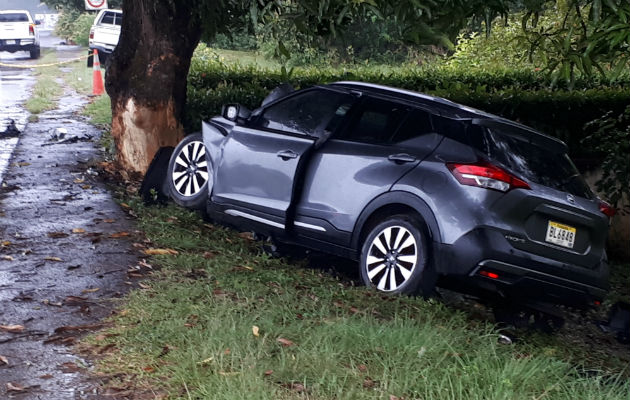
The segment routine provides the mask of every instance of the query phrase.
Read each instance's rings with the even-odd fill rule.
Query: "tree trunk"
[[[112,135],[116,148],[119,167],[131,175],[144,174],[157,150],[163,146],[175,146],[184,135],[182,121],[186,98],[187,76],[193,51],[200,40],[201,28],[194,1],[152,0],[128,0],[123,3],[123,21],[120,39],[107,70],[105,83],[107,92],[111,98],[112,116]]]

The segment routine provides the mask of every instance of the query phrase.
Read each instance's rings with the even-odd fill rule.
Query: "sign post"
[[[106,9],[108,8],[107,1],[108,0],[85,0],[85,9],[88,10],[97,10]]]

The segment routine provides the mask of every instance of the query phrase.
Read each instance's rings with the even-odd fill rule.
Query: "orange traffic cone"
[[[104,88],[103,79],[100,66],[100,62],[98,56],[98,50],[94,48],[93,53],[93,95],[102,95],[104,92]]]

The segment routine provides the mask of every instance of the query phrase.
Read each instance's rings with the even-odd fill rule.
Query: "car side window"
[[[400,124],[408,112],[408,107],[402,104],[380,99],[372,98],[367,98],[363,104],[357,116],[348,128],[340,135],[339,139],[377,144],[384,144],[391,143],[391,138],[397,130]]]
[[[432,124],[431,114],[423,110],[416,109],[411,111],[400,127],[392,136],[389,141],[392,143],[400,143],[426,134],[436,132]]]
[[[264,128],[319,137],[328,135],[338,128],[355,100],[353,96],[349,94],[326,90],[310,90],[274,104],[265,109],[260,116],[253,121],[251,126],[257,128]]]

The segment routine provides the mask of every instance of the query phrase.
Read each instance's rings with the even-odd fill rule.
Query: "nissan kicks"
[[[584,307],[603,299],[608,287],[608,269],[605,248],[609,219],[615,210],[592,194],[568,156],[565,143],[514,122],[442,99],[419,93],[361,82],[339,82],[295,91],[284,85],[273,91],[258,109],[251,112],[241,105],[225,105],[222,115],[202,124],[202,132],[189,135],[175,148],[170,160],[167,179],[170,195],[178,205],[202,210],[215,220],[286,242],[357,260],[363,282],[380,292],[428,295],[438,282],[457,287],[460,291],[495,296],[506,301],[562,304]]]

